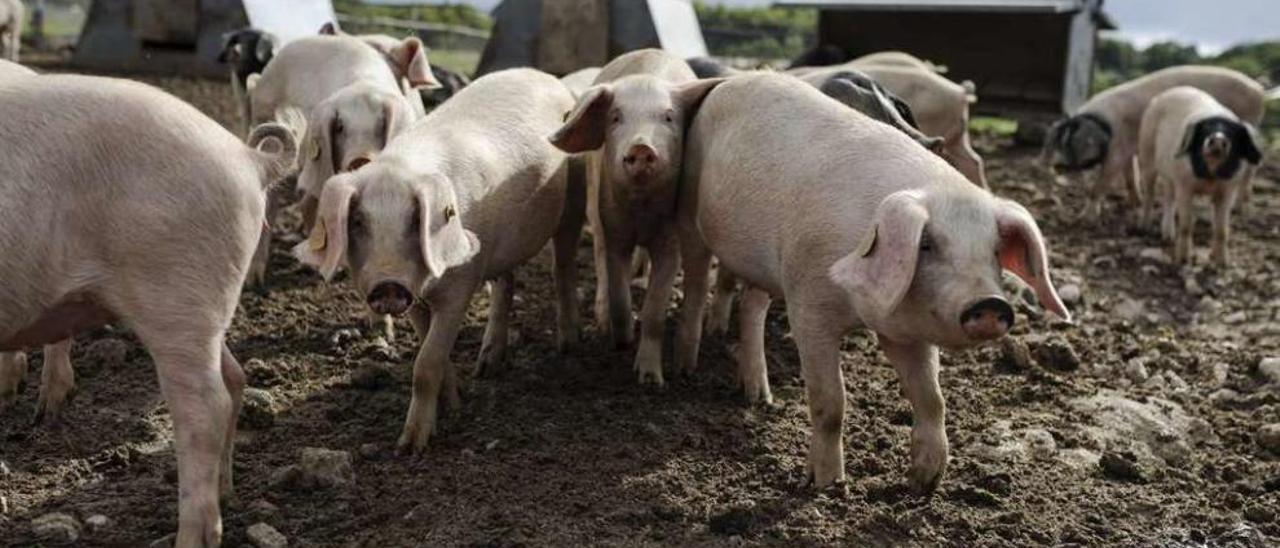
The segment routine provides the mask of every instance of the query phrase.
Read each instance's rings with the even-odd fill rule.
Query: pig
[[[697,78],[701,79],[712,78],[728,77],[743,73],[741,71],[728,66],[712,58],[703,56],[705,57],[696,57],[685,59]]]
[[[1150,223],[1158,181],[1163,181],[1163,201],[1162,233],[1166,240],[1174,242],[1173,259],[1178,263],[1190,263],[1195,216],[1192,207],[1193,195],[1209,194],[1214,206],[1211,259],[1224,267],[1229,261],[1230,214],[1239,191],[1248,185],[1253,166],[1261,164],[1262,153],[1257,131],[1209,94],[1194,87],[1178,86],[1157,95],[1143,113],[1139,134],[1139,163],[1144,200],[1143,223]]]
[[[217,546],[222,538],[219,498],[231,495],[233,440],[245,377],[225,341],[264,216],[265,187],[284,178],[293,168],[297,146],[288,128],[273,123],[258,128],[245,143],[188,104],[144,84],[117,79],[52,74],[0,83],[0,147],[10,160],[0,163],[0,252],[5,283],[0,285],[0,351],[10,352],[67,339],[74,334],[109,323],[131,328],[155,361],[161,389],[173,419],[179,483],[177,546]]]
[[[24,7],[21,0],[0,0],[0,54],[6,59],[15,63],[19,62],[19,55],[21,44],[21,37],[24,20]]]
[[[250,76],[261,73],[274,54],[278,41],[272,33],[253,28],[245,28],[223,34],[223,46],[217,60],[230,66],[230,79],[234,97],[240,116],[242,133],[247,137],[250,130],[250,107],[247,83]]]
[[[941,151],[957,169],[975,184],[988,189],[983,160],[973,149],[969,133],[969,105],[976,102],[972,82],[957,84],[931,71],[913,68],[872,63],[865,64],[854,61],[843,65],[807,70],[795,75],[811,82],[822,82],[834,75],[853,69],[861,72],[897,96],[908,105],[918,124],[918,128],[924,135],[942,137]]]
[[[1264,95],[1262,86],[1241,73],[1226,68],[1188,65],[1163,69],[1099,93],[1081,106],[1069,117],[1054,124],[1047,135],[1042,158],[1058,173],[1076,174],[1099,168],[1092,185],[1089,202],[1083,212],[1085,218],[1096,219],[1101,215],[1103,200],[1110,191],[1125,189],[1130,204],[1136,207],[1140,200],[1137,177],[1135,173],[1139,128],[1144,110],[1156,95],[1177,86],[1191,86],[1205,91],[1247,123],[1258,125],[1264,113]]]
[[[842,336],[862,327],[876,333],[881,347],[898,373],[903,391],[913,408],[910,484],[922,492],[936,488],[948,461],[943,399],[937,382],[939,347],[964,348],[1003,337],[1014,323],[1014,310],[1001,293],[1001,270],[1007,270],[1030,284],[1043,307],[1064,318],[1071,318],[1051,283],[1046,246],[1037,224],[1025,208],[974,186],[952,167],[899,132],[842,105],[793,77],[763,72],[730,79],[709,93],[689,129],[678,213],[685,295],[703,295],[712,254],[747,285],[740,318],[739,379],[750,401],[770,401],[763,348],[763,322],[771,297],[782,297],[799,353],[813,427],[807,466],[811,482],[821,487],[844,478],[841,440],[845,397],[839,353]],[[686,299],[682,302],[675,354],[684,364],[696,362],[704,299]]]
[[[561,78],[561,82],[574,94],[575,98],[579,97],[584,92],[592,85],[601,71],[601,67],[587,67],[569,74]]]
[[[641,383],[663,384],[662,339],[671,286],[680,264],[673,225],[685,127],[693,117],[704,95],[723,79],[698,80],[685,61],[661,50],[645,49],[626,53],[607,64],[596,78],[596,85],[583,93],[560,129],[550,138],[557,147],[568,153],[592,152],[589,156],[588,219],[592,228],[597,276],[596,315],[616,348],[630,346],[633,334],[629,274],[633,252],[638,246],[647,250],[652,267],[641,315],[641,338],[633,363]]]
[[[380,102],[390,94],[401,94],[415,121],[425,112],[417,90],[403,88],[396,71],[406,74],[411,85],[420,87],[437,85],[431,74],[423,46],[417,38],[407,38],[385,53],[381,53],[359,38],[346,35],[319,35],[294,40],[279,50],[259,78],[253,81],[250,93],[250,115],[254,124],[279,120],[284,109],[297,108],[308,118],[318,105],[352,84],[362,84],[364,90],[377,89],[386,92],[361,99],[346,94],[344,100],[367,105]],[[304,215],[315,207],[316,196],[306,191],[319,188],[313,181],[320,177],[314,173],[317,147],[311,146],[299,177],[302,190]],[[263,237],[254,258],[250,279],[253,286],[265,286],[271,234],[264,228]],[[384,138],[381,128],[393,126],[385,119],[362,121],[361,127],[374,130],[373,134],[346,137],[366,142]],[[267,218],[272,221],[287,199],[278,191],[269,200]],[[301,140],[309,145],[316,143],[312,136],[305,134]],[[391,68],[389,59],[396,59],[397,69]],[[390,109],[382,112],[389,115]]]
[[[816,87],[825,94],[856,110],[876,120],[899,129],[927,149],[948,159],[945,149],[945,138],[927,136],[920,131],[913,112],[907,103],[862,71],[850,68],[846,68],[836,72],[822,71],[813,71],[799,78]]]
[[[430,80],[422,80],[420,74],[411,74],[412,64],[405,62],[405,49],[411,42],[417,42],[419,51],[426,50],[419,38],[411,37],[400,39],[384,34],[349,34],[343,31],[334,23],[326,23],[320,28],[319,35],[352,37],[365,43],[384,56],[386,62],[397,78],[402,92],[407,95],[419,93],[423,109],[418,114],[425,114],[427,106],[436,93],[448,91],[440,76],[442,70],[432,64],[427,68]]]
[[[309,239],[295,247],[295,255],[328,279],[345,262],[357,288],[375,313],[399,315],[407,312],[423,343],[414,364],[412,401],[398,445],[402,451],[421,453],[435,430],[440,397],[453,407],[457,404],[456,373],[449,358],[472,294],[487,280],[494,280],[489,320],[479,354],[482,373],[499,365],[507,344],[507,318],[512,301],[512,272],[553,240],[559,348],[566,349],[578,338],[575,252],[583,221],[585,182],[569,180],[567,157],[546,140],[573,106],[572,93],[553,77],[532,69],[513,69],[482,76],[393,142],[362,169],[337,175],[324,182],[317,221]]]
[[[438,89],[419,89],[424,107],[429,110],[435,108],[459,92],[471,82],[470,78],[461,73],[443,68],[434,64],[431,68],[433,76],[440,85]]]

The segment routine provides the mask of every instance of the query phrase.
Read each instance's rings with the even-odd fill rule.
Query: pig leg
[[[1164,242],[1171,243],[1175,240],[1176,225],[1175,221],[1176,217],[1175,211],[1176,205],[1173,194],[1174,192],[1171,185],[1167,183],[1161,186],[1161,192],[1162,207],[1161,234]]]
[[[662,368],[662,347],[666,315],[676,275],[680,268],[680,255],[673,235],[668,233],[657,237],[649,249],[652,267],[641,313],[641,337],[634,364],[641,384],[653,383],[661,387],[664,383]],[[705,295],[705,282],[702,289]]]
[[[1156,192],[1157,186],[1157,171],[1153,168],[1148,168],[1139,172],[1142,205],[1141,224],[1145,227],[1149,227],[1154,220],[1154,213],[1157,200]]]
[[[634,322],[631,307],[631,299],[628,267],[634,245],[606,245],[606,258],[605,274],[608,292],[609,333],[615,349],[629,348],[633,340]]]
[[[912,462],[908,475],[911,487],[919,493],[926,494],[935,490],[946,469],[949,448],[945,430],[945,405],[938,382],[939,356],[937,346],[915,343],[901,343],[879,336],[880,345],[897,372],[903,391],[913,408],[913,425],[911,435],[911,454]]]
[[[1174,202],[1176,206],[1176,230],[1174,256],[1175,265],[1192,264],[1193,231],[1195,222],[1192,199],[1193,199],[1190,186],[1186,184],[1174,184]]]
[[[70,359],[72,340],[69,338],[44,347],[44,360],[38,399],[33,424],[40,424],[46,420],[57,423],[67,398],[75,389],[74,373]]]
[[[513,299],[514,275],[508,271],[490,282],[490,302],[489,315],[486,325],[478,360],[478,374],[487,375],[495,372],[505,358],[508,336],[509,317]]]
[[[714,335],[724,335],[728,330],[731,316],[733,300],[737,285],[737,277],[721,264],[717,271],[715,289],[713,293],[710,313],[707,319],[708,323],[707,330]]]
[[[234,419],[231,415],[234,408],[222,374],[220,341],[223,335],[195,337],[191,331],[139,329],[139,336],[144,340],[157,366],[161,389],[173,419],[179,483],[179,527],[174,546],[218,546],[221,540],[222,528],[219,509],[220,477],[228,442],[226,436]],[[182,337],[173,336],[180,331]]]
[[[1245,164],[1243,168],[1245,171],[1243,177],[1243,184],[1239,190],[1239,199],[1241,214],[1247,217],[1252,213],[1253,198],[1254,190],[1254,178],[1257,170],[1257,166]]]
[[[1129,206],[1133,208],[1137,208],[1141,206],[1142,202],[1140,190],[1138,186],[1138,182],[1140,178],[1140,170],[1137,157],[1131,155],[1128,166],[1124,171],[1124,178],[1126,194]]]
[[[801,360],[802,374],[806,389],[812,430],[807,465],[809,479],[815,486],[821,488],[844,479],[843,449],[841,440],[845,407],[844,383],[839,358],[840,334],[832,331],[832,322],[813,311],[806,310],[798,303],[804,299],[787,299],[788,312]]]
[[[765,322],[771,299],[769,292],[749,286],[744,289],[739,317],[739,346],[737,350],[738,378],[748,403],[753,404],[760,402],[768,404],[773,403],[767,373],[767,363],[764,350],[764,336]]]
[[[711,258],[710,252],[702,243],[697,235],[681,234],[681,261],[683,268],[683,281],[684,297],[680,310],[680,323],[678,328],[674,358],[677,371],[684,372],[692,372],[697,366],[701,340]]]
[[[612,331],[609,296],[608,263],[608,252],[603,224],[599,214],[598,201],[598,162],[590,159],[587,163],[587,202],[586,213],[588,225],[592,234],[593,262],[596,278],[596,290],[593,310],[598,328],[607,333],[611,339],[617,340]]]
[[[380,333],[389,342],[394,342],[396,335],[394,320],[390,315],[375,313],[369,310],[366,317],[366,323],[371,332]]]
[[[420,348],[413,367],[413,392],[405,424],[397,445],[400,452],[422,453],[436,427],[440,396],[443,388],[447,400],[451,405],[456,403],[456,380],[452,378],[449,357],[465,317],[465,310],[475,284],[470,284],[466,291],[456,290],[431,301],[432,311],[428,333]]]
[[[246,385],[246,377],[240,365],[224,342],[221,352],[221,376],[230,396],[231,402],[230,420],[227,421],[225,438],[221,458],[219,492],[221,498],[228,501],[233,495],[233,480],[232,463],[236,430],[243,399],[243,391]]]
[[[1224,267],[1229,265],[1230,257],[1229,242],[1231,227],[1231,211],[1236,200],[1237,186],[1228,184],[1225,188],[1220,188],[1213,197],[1213,220],[1211,250],[1211,259],[1217,264]]]
[[[557,296],[556,309],[557,331],[557,347],[560,352],[566,352],[579,342],[580,335],[579,296],[577,286],[577,249],[583,225],[586,196],[584,182],[580,181],[571,162],[569,186],[559,226],[553,238],[553,271]]]
[[[423,304],[421,300],[415,300],[408,311],[408,315],[416,335],[421,339],[425,339],[428,333],[431,318],[429,309]]]
[[[26,354],[22,352],[5,352],[0,354],[0,410],[6,408],[14,401],[25,378],[28,368],[28,360]]]
[[[1094,184],[1088,197],[1086,207],[1082,213],[1082,218],[1089,221],[1095,221],[1101,218],[1103,203],[1106,199],[1115,179],[1124,176],[1113,161],[1107,161],[1100,168],[1094,180]]]
[[[282,205],[281,189],[277,186],[273,186],[267,191],[266,211],[260,237],[250,263],[249,276],[249,285],[260,290],[266,287],[267,268],[269,263],[272,232],[269,224],[274,222]]]

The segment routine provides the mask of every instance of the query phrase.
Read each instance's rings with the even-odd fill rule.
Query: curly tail
[[[263,187],[267,188],[294,173],[298,154],[298,141],[293,132],[283,124],[271,122],[259,125],[253,129],[247,141],[248,146],[254,149],[259,158],[263,173]]]

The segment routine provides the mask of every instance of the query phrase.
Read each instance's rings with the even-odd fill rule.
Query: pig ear
[[[697,80],[676,86],[672,93],[674,101],[680,111],[684,113],[684,119],[686,126],[692,123],[694,116],[708,93],[717,86],[729,79],[724,77]]]
[[[1196,153],[1196,136],[1199,132],[1200,128],[1200,123],[1187,124],[1184,132],[1177,149],[1176,157],[1180,157]]]
[[[334,22],[325,22],[319,30],[319,35],[336,35],[343,34]]]
[[[356,190],[356,185],[350,176],[333,177],[326,182],[320,196],[316,221],[307,240],[294,247],[294,255],[303,263],[318,269],[326,281],[330,280],[339,267],[347,247],[347,229],[351,202]]]
[[[321,105],[316,108],[307,124],[305,141],[302,147],[301,166],[298,179],[298,188],[308,195],[318,195],[328,179],[334,176],[336,170],[332,142],[332,127],[335,122],[335,111],[331,105]]]
[[[550,140],[553,145],[567,153],[577,153],[600,148],[604,144],[609,112],[612,106],[614,97],[613,88],[606,83],[586,90],[578,100],[573,110],[566,114],[564,125],[551,136]]]
[[[419,229],[423,259],[430,273],[437,278],[442,277],[447,270],[461,265],[470,260],[479,250],[480,244],[475,234],[463,227],[452,191],[434,190],[425,185],[418,190]]]
[[[887,119],[879,100],[872,91],[858,86],[845,78],[830,78],[818,89],[828,96],[853,109],[885,123],[891,123],[891,119]]]
[[[1239,148],[1241,154],[1248,162],[1256,165],[1260,163],[1262,159],[1262,155],[1261,150],[1263,142],[1260,132],[1252,124],[1246,123],[1240,123],[1235,136],[1233,145]]]
[[[1070,322],[1071,315],[1060,299],[1050,279],[1047,250],[1041,232],[1029,212],[1018,203],[1001,199],[996,212],[997,231],[999,239],[997,253],[1002,268],[1014,274],[1032,287],[1041,305],[1047,310]]]
[[[426,56],[424,44],[416,37],[410,37],[404,39],[400,44],[390,50],[388,54],[392,60],[408,80],[413,89],[438,89],[443,86],[437,81],[432,72]]]
[[[383,145],[384,149],[390,143],[393,138],[402,133],[409,127],[411,121],[409,115],[409,109],[405,107],[403,97],[395,97],[384,104],[383,114],[385,131]]]
[[[854,299],[859,315],[871,321],[878,321],[890,315],[903,300],[913,280],[919,255],[919,248],[924,228],[929,216],[922,202],[923,196],[917,191],[899,191],[884,199],[877,208],[872,228],[855,251],[837,261],[828,272],[829,278],[848,291]]]

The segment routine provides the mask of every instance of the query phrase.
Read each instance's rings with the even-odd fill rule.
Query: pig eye
[[[931,237],[926,233],[922,235],[921,240],[919,246],[919,251],[923,253],[926,252],[930,252],[934,250],[934,244]]]
[[[674,117],[672,112],[671,111],[667,111],[664,115],[665,122],[668,123],[674,123]]]
[[[340,118],[335,118],[333,122],[331,130],[333,134],[339,134],[343,132],[343,124]]]
[[[621,116],[620,112],[615,111],[612,115],[611,120],[611,124],[619,124],[621,121]]]
[[[351,233],[363,233],[365,226],[364,216],[358,212],[353,212],[348,221],[348,231]]]

